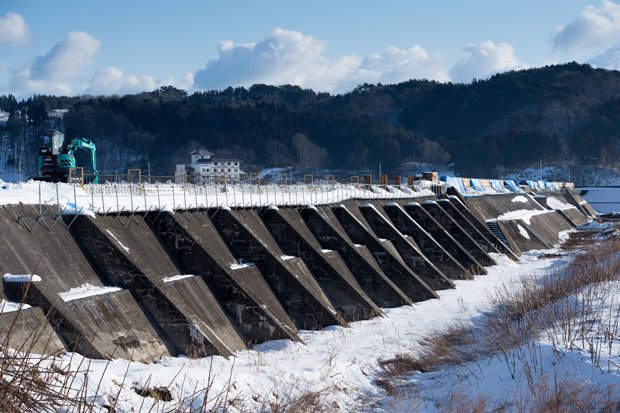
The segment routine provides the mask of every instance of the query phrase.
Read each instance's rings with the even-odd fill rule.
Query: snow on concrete
[[[529,199],[522,195],[518,195],[520,196],[514,196],[516,197],[512,198],[511,202],[516,203],[527,203]]]
[[[270,206],[303,205],[313,206],[337,203],[349,199],[372,199],[395,198],[409,199],[435,195],[429,188],[430,182],[420,181],[415,188],[405,191],[396,187],[366,189],[363,185],[350,184],[282,185],[209,185],[147,184],[88,184],[84,186],[77,184],[53,183],[33,181],[18,183],[8,183],[0,180],[0,205],[24,203],[25,204],[43,204],[55,206],[65,213],[76,213],[89,214],[105,212],[158,210],[178,210],[198,208],[266,207]]]
[[[106,232],[117,242],[119,246],[125,250],[129,255],[130,253],[130,252],[129,248],[122,243],[110,230],[106,229]]]
[[[246,263],[238,263],[232,264],[230,265],[230,269],[234,270],[244,268],[250,267],[256,265],[253,263],[250,262]]]
[[[0,300],[0,314],[2,314],[20,311],[24,309],[32,308],[31,307],[31,306],[27,304],[23,303],[19,303],[3,300]]]
[[[287,255],[282,255],[280,258],[280,259],[285,260],[289,260],[297,258],[298,257]]]
[[[84,298],[116,292],[122,289],[118,287],[100,286],[94,286],[88,283],[78,287],[73,288],[68,291],[64,292],[58,294],[61,299],[66,302]]]
[[[527,210],[523,209],[523,210],[510,211],[500,215],[495,219],[500,221],[507,220],[522,220],[525,224],[530,225],[532,216],[534,216],[551,212],[552,211],[546,210]]]
[[[194,275],[190,274],[185,274],[183,275],[167,276],[162,279],[163,282],[165,283],[177,281],[183,279],[194,277]]]
[[[529,233],[527,231],[524,227],[519,224],[517,226],[519,232],[521,236],[527,239],[530,239]]]
[[[576,208],[572,205],[567,203],[565,203],[554,197],[550,196],[549,195],[546,199],[547,205],[551,208],[557,210],[564,210]]]
[[[15,274],[5,273],[3,277],[5,283],[6,282],[26,283],[29,282],[41,282],[42,278],[38,275],[34,274],[16,275]]]
[[[440,299],[421,302],[415,305],[384,309],[384,316],[350,323],[350,327],[331,326],[319,331],[300,331],[299,335],[305,344],[284,340],[276,340],[257,345],[228,359],[218,356],[196,359],[166,357],[153,364],[145,364],[120,360],[86,360],[77,354],[66,354],[54,363],[88,370],[88,374],[77,375],[76,389],[80,387],[85,377],[89,377],[87,392],[93,395],[100,383],[98,405],[104,403],[108,396],[118,396],[117,412],[128,412],[145,400],[132,391],[132,386],[166,386],[173,394],[173,401],[158,405],[158,412],[178,406],[180,396],[188,397],[198,389],[204,388],[212,381],[210,394],[214,395],[226,388],[230,388],[229,399],[239,396],[243,399],[243,409],[230,406],[230,411],[260,411],[278,398],[295,397],[309,391],[323,391],[336,412],[350,411],[360,397],[377,401],[386,395],[375,383],[380,361],[391,358],[398,354],[410,354],[419,350],[421,339],[441,326],[473,319],[489,309],[491,297],[497,288],[503,285],[509,286],[525,277],[538,277],[546,273],[552,266],[561,265],[563,258],[552,260],[539,259],[538,253],[524,253],[519,262],[514,262],[502,255],[492,254],[498,265],[488,268],[488,275],[479,276],[474,280],[455,281],[456,289],[438,291]],[[377,406],[377,411],[394,411],[388,406]],[[214,405],[212,399],[206,407]]]

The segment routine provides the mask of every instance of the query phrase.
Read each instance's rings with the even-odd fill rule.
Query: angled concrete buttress
[[[460,225],[447,214],[438,202],[434,201],[426,201],[421,204],[424,209],[448,232],[458,241],[460,245],[468,251],[478,262],[484,266],[489,266],[497,264]]]
[[[342,204],[332,208],[332,211],[353,242],[357,244],[365,245],[373,255],[389,279],[414,302],[420,301],[425,299],[438,297],[432,288],[427,285],[419,276],[412,271],[402,258],[389,240],[385,239],[380,239],[369,229],[369,225],[362,223],[363,216],[357,207],[354,204],[351,208],[353,212]],[[355,213],[359,214],[357,217]]]
[[[447,231],[417,202],[413,202],[405,205],[405,209],[408,214],[426,230],[455,258],[459,261],[461,265],[467,269],[472,274],[468,278],[475,274],[485,274],[487,273],[483,266],[473,257],[467,251],[451,234]]]
[[[396,203],[391,203],[384,206],[384,210],[394,225],[400,232],[408,237],[417,247],[423,255],[411,264],[415,266],[415,271],[422,276],[429,284],[431,279],[439,279],[440,275],[442,274],[449,279],[465,279],[468,275],[467,269],[460,264],[429,232],[421,226],[404,210],[402,206]],[[442,288],[453,288],[454,285],[451,280],[448,285]]]
[[[123,358],[149,362],[169,353],[147,317],[127,290],[105,290],[101,280],[90,265],[69,233],[61,223],[51,226],[52,221],[47,222],[51,229],[40,223],[35,226],[31,224],[32,232],[28,230],[13,218],[18,212],[17,207],[5,206],[0,215],[3,228],[9,229],[0,234],[2,249],[7,251],[4,272],[15,274],[37,274],[42,281],[29,284],[4,282],[5,290],[16,299],[20,299],[27,289],[26,301],[30,304],[41,308],[53,325],[58,335],[65,343],[68,349],[78,352],[88,357],[101,358]],[[98,295],[88,294],[88,289],[98,291]],[[24,207],[31,212],[35,212],[33,207]]]
[[[286,255],[300,257],[304,262],[328,297],[343,314],[348,321],[353,321],[371,318],[382,314],[381,310],[365,293],[338,253],[334,251],[322,249],[320,245],[295,209],[280,210],[273,208],[268,208],[260,213],[263,221]]]
[[[450,280],[445,273],[432,263],[428,257],[420,250],[419,246],[412,237],[403,233],[392,223],[388,217],[384,215],[386,206],[382,206],[378,203],[369,203],[358,207],[366,222],[377,236],[381,239],[385,239],[389,240],[412,271],[416,274],[430,287],[435,290],[453,288],[454,284]],[[388,205],[400,207],[397,203],[392,203]],[[451,259],[447,253],[443,258]],[[456,265],[461,266],[456,261],[452,261]]]
[[[255,210],[229,210],[219,209],[211,216],[211,220],[231,251],[239,261],[241,265],[256,265],[289,315],[300,329],[319,329],[329,325],[347,325],[345,319],[340,315],[312,276],[310,272],[301,259],[294,257],[288,257],[284,254],[263,223]]]
[[[412,304],[411,300],[387,277],[370,252],[366,247],[352,242],[335,217],[325,211],[320,212],[314,207],[306,207],[301,210],[300,214],[308,227],[324,249],[337,251],[366,294],[378,305],[386,308]]]
[[[461,215],[467,219],[470,224],[474,227],[501,252],[512,258],[514,260],[518,259],[518,255],[520,255],[520,251],[514,251],[497,238],[489,228],[487,224],[472,213],[469,209],[458,197],[452,195],[448,197],[448,199],[452,205]]]
[[[23,307],[17,311],[9,311],[6,303],[8,300],[3,294],[1,299],[6,300],[0,315],[0,342],[12,349],[25,353],[33,353],[49,355],[54,355],[65,351],[65,347],[61,338],[54,330],[40,307]]]
[[[237,266],[237,261],[204,211],[186,212],[177,213],[163,212],[153,212],[148,214],[147,221],[172,256],[185,273],[200,275],[222,303],[248,340],[248,345],[269,340],[286,338],[296,341],[301,341],[297,335],[295,326],[256,266]]]
[[[225,313],[209,288],[199,276],[179,277],[179,271],[145,222],[138,225],[127,219],[124,223],[119,220],[113,220],[110,224],[102,217],[93,218],[79,215],[69,229],[97,271],[111,282],[130,291],[155,322],[161,335],[173,354],[184,354],[191,357],[200,357],[215,354],[230,356],[236,351],[246,348],[244,341]]]
[[[450,200],[445,198],[437,200],[438,204],[441,206],[445,213],[449,215],[486,253],[503,253],[484,235],[454,206]],[[513,253],[512,256],[508,255],[512,259],[518,259]],[[509,250],[506,246],[505,250]]]

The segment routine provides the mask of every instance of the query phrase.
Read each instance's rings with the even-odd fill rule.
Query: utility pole
[[[381,181],[382,171],[382,165],[380,161],[379,163],[379,182]]]
[[[540,170],[540,179],[542,182],[543,178],[542,161],[542,159],[541,157],[539,161],[541,163],[539,164]]]
[[[20,155],[18,163],[18,167],[19,181],[21,184],[22,180],[22,159],[21,155]]]
[[[151,170],[150,161],[147,162],[148,176],[148,182],[150,185],[151,181]]]

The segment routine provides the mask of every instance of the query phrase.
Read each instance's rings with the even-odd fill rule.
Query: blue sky
[[[557,0],[508,2],[495,0],[377,1],[352,0],[299,2],[295,1],[152,1],[2,0],[0,4],[0,92],[26,96],[33,93],[76,94],[120,94],[153,89],[167,83],[190,90],[214,89],[256,83],[282,84],[289,83],[336,93],[346,92],[360,83],[392,83],[414,78],[428,78],[440,81],[470,82],[472,78],[484,78],[498,72],[574,60],[608,68],[620,69],[620,3],[612,0]]]

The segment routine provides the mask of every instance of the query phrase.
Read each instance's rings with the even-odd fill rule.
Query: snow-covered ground
[[[132,388],[163,386],[171,391],[173,400],[167,403],[160,402],[153,411],[163,411],[179,404],[180,399],[193,400],[198,407],[204,395],[191,396],[209,387],[208,405],[213,406],[226,399],[235,401],[230,407],[232,411],[262,411],[272,403],[283,402],[309,392],[320,392],[334,411],[356,411],[364,407],[379,411],[411,411],[403,400],[391,400],[376,382],[379,372],[379,362],[399,354],[413,354],[420,349],[420,340],[441,326],[474,319],[489,308],[491,298],[498,287],[514,283],[525,277],[541,277],[553,267],[565,265],[567,258],[541,259],[544,253],[559,253],[559,250],[527,252],[519,262],[514,262],[502,255],[493,255],[498,265],[488,268],[488,274],[469,281],[456,281],[456,289],[439,292],[440,299],[422,302],[415,305],[383,310],[386,315],[369,320],[351,323],[350,327],[329,327],[319,331],[300,331],[304,343],[297,343],[286,340],[272,341],[238,353],[229,359],[218,356],[199,359],[175,358],[164,358],[153,364],[130,363],[124,360],[105,361],[84,359],[77,354],[68,354],[55,364],[89,370],[87,386],[89,395],[98,394],[96,405],[108,404],[118,393],[117,412],[128,412],[144,403],[147,411],[155,400],[142,398]],[[497,381],[495,374],[499,366],[489,370],[488,376],[478,374],[468,385],[487,391]],[[437,377],[428,377],[428,391],[433,391],[432,397],[448,392],[459,382],[455,379],[450,383],[448,374],[445,387],[434,386]],[[599,371],[579,369],[578,373],[586,380],[600,375]],[[502,376],[502,387],[516,386],[508,377]],[[77,375],[76,389],[82,386],[85,375]]]
[[[238,207],[280,205],[316,205],[340,202],[350,198],[373,199],[400,198],[413,198],[433,195],[429,182],[421,181],[415,190],[405,186],[391,186],[386,189],[376,186],[369,190],[364,189],[363,185],[347,184],[297,185],[209,185],[204,186],[165,184],[120,184],[84,185],[30,181],[22,183],[7,183],[0,180],[0,205],[24,203],[25,204],[43,204],[57,206],[69,213],[78,212],[84,213],[126,211],[171,210],[212,207]]]

